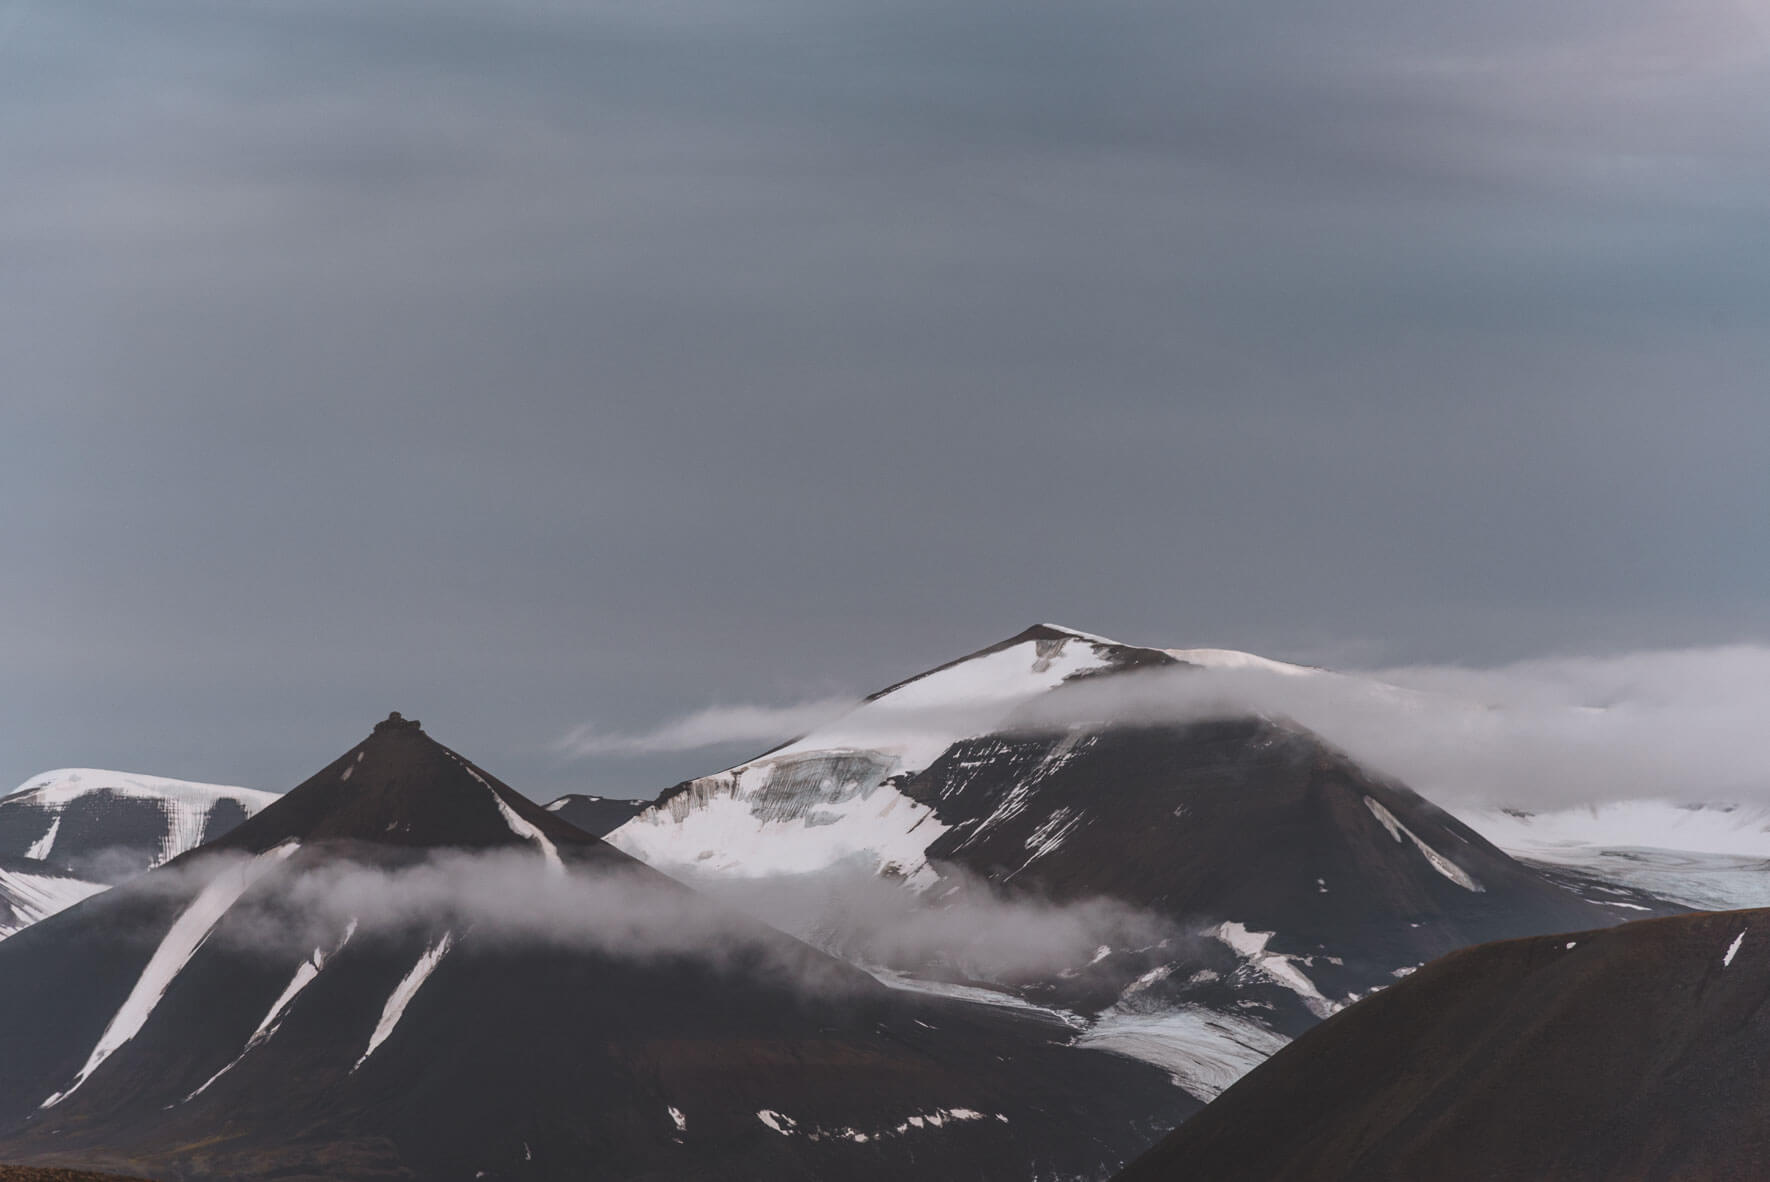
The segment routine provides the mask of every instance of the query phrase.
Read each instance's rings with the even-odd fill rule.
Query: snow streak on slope
[[[35,842],[25,853],[25,857],[38,860],[44,860],[49,857],[62,822],[62,817],[60,813],[56,813],[52,818],[49,828],[42,837]]]
[[[748,876],[809,873],[855,859],[926,886],[925,849],[946,830],[928,807],[904,796],[888,781],[924,769],[957,741],[989,733],[1019,707],[1075,675],[1100,670],[1108,664],[1107,641],[1072,633],[1061,637],[1030,639],[973,657],[899,685],[861,704],[843,717],[752,762],[689,783],[607,836],[610,843],[658,867],[693,866],[700,870]]]
[[[1484,890],[1482,886],[1447,857],[1435,850],[1394,817],[1383,805],[1367,795],[1363,800],[1371,813],[1389,832],[1396,842],[1401,842],[1404,836],[1413,843],[1437,872],[1465,889],[1478,893]]]
[[[360,1068],[391,1035],[403,1016],[408,1005],[453,945],[453,932],[446,932],[425,951],[391,993],[364,1052],[351,1069],[352,1073]]]
[[[49,1108],[77,1090],[109,1056],[139,1033],[177,976],[206,941],[234,903],[268,870],[294,853],[298,847],[292,840],[247,861],[235,862],[221,869],[177,919],[163,938],[131,992],[111,1020],[81,1070],[67,1088],[47,1098],[40,1107]]]
[[[37,873],[0,866],[0,940],[105,889],[105,885],[62,874]]]
[[[272,1004],[237,1056],[186,1097],[187,1102],[201,1094],[245,1059],[247,1055],[275,1035],[286,1013],[298,995],[317,978],[329,958],[337,955],[350,940],[358,928],[354,919],[330,954],[316,948],[310,957],[301,964],[284,990]]]
[[[551,870],[563,873],[564,867],[556,847],[539,829],[516,813],[490,783],[476,770],[464,760],[450,752],[450,757],[472,778],[484,787],[492,798],[506,824],[515,835],[524,840],[534,843],[539,849]]]

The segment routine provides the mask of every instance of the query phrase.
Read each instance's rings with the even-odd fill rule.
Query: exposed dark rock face
[[[569,794],[551,801],[545,806],[548,811],[580,829],[595,836],[603,836],[630,820],[651,803],[646,800],[611,799],[593,795]]]
[[[0,943],[0,1156],[19,1162],[118,1169],[156,1179],[717,1179],[1105,1177],[1196,1106],[1152,1067],[1069,1045],[1071,1030],[1046,1020],[887,990],[861,972],[706,901],[526,799],[411,725],[384,726],[309,780],[214,842]],[[303,884],[350,866],[430,867],[440,851],[500,854],[549,873],[620,883],[635,905],[693,917],[729,948],[626,953],[563,941],[509,938],[484,917],[461,921],[418,912],[403,926],[310,932],[288,908]],[[264,915],[287,915],[302,944],[265,928]]]
[[[1738,1182],[1770,1175],[1770,910],[1694,914],[1643,921],[1605,930],[1493,943],[1446,956],[1393,987],[1331,1018],[1262,1065],[1119,1176],[1119,1182],[1390,1182],[1428,1178],[1445,1182],[1645,1182],[1666,1179]]]
[[[1105,894],[1204,929],[1227,921],[1253,933],[1272,933],[1264,952],[1285,955],[1328,1001],[1337,1002],[1392,982],[1395,972],[1471,944],[1528,932],[1554,931],[1620,922],[1632,913],[1588,899],[1503,853],[1446,812],[1394,781],[1373,775],[1301,729],[1256,717],[1169,726],[1114,726],[1064,735],[998,734],[957,744],[901,787],[949,827],[926,851],[935,865],[961,868],[999,884],[1065,900]],[[1263,995],[1273,1026],[1297,1033],[1320,1016],[1293,990]],[[1221,991],[1210,982],[1175,996]]]

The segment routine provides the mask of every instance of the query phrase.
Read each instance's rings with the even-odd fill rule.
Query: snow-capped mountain
[[[956,965],[888,965],[893,983],[910,986],[933,972],[968,989],[987,984],[1074,1015],[1081,1041],[1162,1064],[1191,1093],[1206,1099],[1294,1033],[1436,956],[1483,940],[1595,926],[1677,909],[1638,890],[1561,878],[1522,864],[1404,785],[1369,771],[1294,722],[1241,711],[1113,714],[1114,688],[1159,670],[1181,679],[1201,669],[1248,669],[1307,678],[1336,675],[1229,651],[1143,649],[1044,624],[872,696],[845,717],[738,767],[672,787],[608,840],[653,865],[697,883],[750,880],[860,866],[903,882],[933,906],[975,890],[1057,901],[1116,899],[1172,924],[1173,937],[1136,946],[1102,946],[1068,967],[1038,979],[979,981]]]
[[[239,787],[205,784],[131,773],[76,768],[55,770],[34,777],[0,800],[0,856],[22,857],[58,863],[97,881],[114,882],[167,861],[200,844],[218,838],[275,799],[275,794]]]
[[[649,801],[608,798],[596,795],[580,794],[567,794],[543,806],[550,812],[580,829],[600,837],[623,825],[648,806]]]
[[[1770,970],[1770,910],[1681,915],[1601,930],[1489,944],[1447,956],[1304,1035],[1238,1083],[1122,1174],[1118,1182],[1365,1182],[1371,1180],[1645,1182],[1649,1179],[1758,1179],[1770,1163],[1770,1028],[1762,1016]]]
[[[853,860],[926,886],[937,878],[928,864],[927,849],[949,827],[931,807],[900,790],[903,780],[927,768],[960,741],[988,735],[1005,725],[1017,710],[1073,678],[1178,663],[1168,655],[1042,624],[1008,640],[877,692],[843,718],[747,763],[673,787],[610,836],[612,843],[657,867],[683,866],[747,876],[818,871]]]
[[[890,990],[857,970],[711,902],[564,822],[395,715],[330,765],[221,838],[0,943],[0,1159],[115,1169],[179,1178],[650,1179],[1104,1177],[1196,1106],[1144,1064],[1070,1045],[1070,1029],[1037,1016]]]
[[[0,940],[105,889],[106,885],[81,879],[58,865],[34,859],[0,856]]]

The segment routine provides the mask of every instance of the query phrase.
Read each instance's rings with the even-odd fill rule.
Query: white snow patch
[[[49,1108],[78,1089],[106,1059],[140,1032],[169,987],[242,895],[270,869],[296,852],[299,843],[288,841],[249,860],[231,862],[216,873],[168,930],[129,995],[107,1026],[83,1067],[67,1088],[48,1097],[40,1107]]]
[[[925,980],[875,966],[859,965],[883,985],[898,990],[948,998],[1035,1014],[1076,1030],[1085,1029],[1089,1023],[1086,1018],[1069,1011],[1038,1005],[1013,994],[980,987]]]
[[[1324,1018],[1336,1008],[1333,1002],[1320,993],[1313,983],[1295,964],[1296,957],[1267,950],[1267,944],[1276,933],[1251,931],[1240,923],[1231,921],[1219,925],[1207,933],[1227,945],[1246,960],[1249,965],[1273,981],[1291,990],[1299,996],[1310,1011]]]
[[[444,932],[437,942],[429,947],[397,985],[387,1000],[380,1018],[364,1052],[350,1070],[354,1073],[394,1031],[410,1002],[453,945],[453,932]]]
[[[1175,966],[1170,964],[1155,967],[1141,975],[1124,989],[1121,995],[1121,1000],[1135,994],[1143,991],[1171,975],[1174,970]]]
[[[0,940],[61,911],[84,899],[107,889],[105,885],[70,876],[12,871],[0,867],[0,917],[9,909],[17,919],[15,924],[0,919]]]
[[[927,846],[947,830],[930,809],[885,784],[896,764],[880,764],[869,752],[850,753],[856,765],[867,767],[863,783],[843,783],[836,774],[822,772],[817,765],[845,758],[844,752],[799,760],[765,760],[694,782],[690,789],[660,806],[651,807],[606,836],[610,844],[659,868],[692,867],[701,872],[747,877],[810,874],[857,859],[873,870],[896,865],[918,886]],[[803,789],[806,798],[778,816],[757,801],[777,797],[769,788],[777,778],[784,783],[808,776],[818,782]]]
[[[801,1130],[796,1122],[772,1110],[757,1113],[765,1124],[784,1135],[802,1135],[813,1141],[831,1139],[846,1140],[862,1144],[919,1131],[942,1128],[950,1122],[965,1122],[991,1119],[992,1115],[969,1108],[941,1108],[913,1113],[894,1125],[868,1130],[861,1130],[850,1127],[826,1128],[819,1126]],[[1006,1123],[1008,1118],[1000,1114],[992,1114],[995,1120]]]
[[[1364,796],[1364,802],[1371,813],[1389,832],[1396,842],[1401,842],[1403,835],[1413,843],[1436,871],[1446,878],[1467,890],[1479,893],[1484,892],[1484,887],[1447,857],[1432,848],[1404,825],[1380,803],[1370,796]]]
[[[1289,1040],[1248,1019],[1194,1006],[1144,1013],[1110,1010],[1075,1041],[1080,1045],[1147,1062],[1167,1070],[1177,1087],[1207,1103],[1282,1047]]]
[[[62,821],[62,814],[58,812],[53,815],[49,828],[43,836],[30,846],[25,855],[28,859],[43,860],[49,858],[51,852]]]
[[[686,1132],[686,1117],[682,1111],[671,1105],[667,1110],[678,1132]]]
[[[1729,967],[1740,948],[1747,929],[1742,929],[1729,946],[1723,957],[1723,967]]]

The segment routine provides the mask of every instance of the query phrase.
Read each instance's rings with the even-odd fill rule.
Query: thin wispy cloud
[[[426,928],[449,928],[482,945],[550,946],[638,961],[684,958],[771,974],[818,989],[852,989],[862,981],[779,934],[784,933],[857,964],[963,974],[965,979],[1010,982],[1034,979],[1087,964],[1099,946],[1144,947],[1178,936],[1173,923],[1111,899],[1048,900],[1005,895],[956,871],[936,904],[862,869],[841,866],[819,874],[739,881],[687,875],[696,892],[643,867],[615,869],[574,864],[569,873],[557,873],[531,851],[445,851],[398,866],[367,864],[342,857],[277,870],[270,886],[244,899],[230,912],[224,938],[252,947],[288,951],[328,945],[348,926],[370,939]],[[245,860],[232,852],[204,856],[145,877],[140,888],[183,899]]]
[[[1770,757],[1762,740],[1770,709],[1770,646],[1737,645],[1528,660],[1489,668],[1421,664],[1361,673],[1310,672],[1302,675],[1257,668],[1156,670],[1080,681],[1028,700],[915,710],[883,708],[857,711],[842,721],[841,742],[898,745],[919,731],[955,738],[999,729],[1040,730],[1117,724],[1160,725],[1251,713],[1289,720],[1309,728],[1356,759],[1444,804],[1550,807],[1650,798],[1691,802],[1770,801]],[[697,737],[785,738],[834,715],[831,702],[794,707],[732,707],[690,715],[639,735],[603,737],[601,750],[662,750],[667,742],[688,746]]]
[[[588,723],[574,727],[554,744],[556,752],[571,758],[605,755],[639,755],[687,751],[743,742],[770,743],[791,739],[840,716],[858,704],[853,698],[829,697],[785,705],[743,705],[707,707],[647,730],[635,731],[612,730]]]

